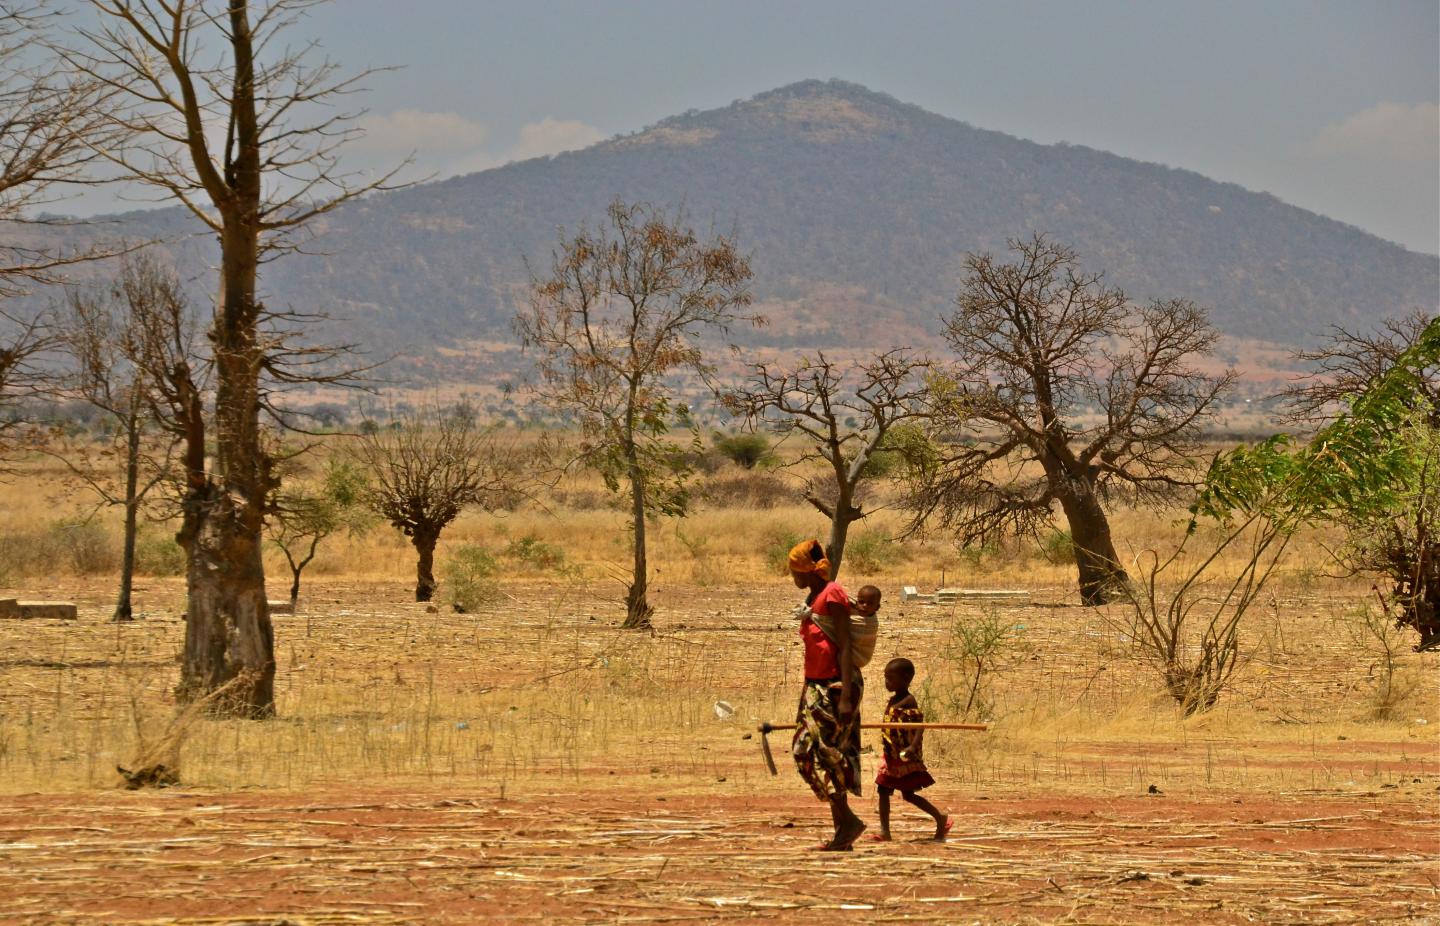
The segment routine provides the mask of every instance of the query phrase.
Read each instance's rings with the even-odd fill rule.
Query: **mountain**
[[[966,251],[1003,251],[1006,239],[1043,232],[1078,251],[1084,268],[1102,271],[1136,301],[1178,295],[1208,306],[1219,329],[1238,338],[1302,344],[1335,324],[1355,327],[1420,307],[1434,310],[1440,290],[1440,258],[1410,251],[1353,227],[1229,183],[1080,146],[1038,144],[943,117],[850,83],[805,81],[712,111],[692,111],[576,152],[541,158],[368,198],[324,216],[308,249],[323,256],[289,257],[266,267],[263,283],[272,300],[348,318],[351,332],[372,345],[404,345],[417,356],[457,342],[507,342],[514,308],[524,296],[527,262],[543,271],[561,228],[597,221],[614,198],[683,207],[693,225],[732,232],[753,258],[756,297],[777,324],[751,337],[771,344],[829,345],[924,340],[952,302]],[[174,231],[189,224],[176,210],[120,217],[139,234]]]

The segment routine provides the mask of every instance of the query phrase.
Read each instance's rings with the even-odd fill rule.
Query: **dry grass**
[[[182,755],[184,780],[212,787],[296,787],[413,775],[505,785],[543,775],[581,781],[588,773],[658,769],[696,784],[720,777],[760,784],[754,744],[740,738],[752,721],[789,719],[799,675],[799,648],[786,614],[795,594],[774,559],[793,536],[823,534],[823,520],[809,508],[788,504],[758,511],[703,507],[682,523],[664,522],[651,533],[659,622],[655,636],[618,631],[628,539],[622,514],[608,510],[541,509],[461,518],[443,538],[441,549],[476,542],[498,552],[524,537],[563,550],[563,568],[502,556],[502,606],[476,615],[430,614],[406,599],[414,562],[407,542],[389,529],[331,540],[308,572],[300,615],[276,618],[279,720],[269,723],[206,720],[190,726]],[[889,560],[871,571],[848,571],[846,583],[876,582],[888,593],[878,663],[898,653],[916,660],[933,718],[954,709],[962,668],[944,657],[954,622],[977,617],[977,606],[943,609],[901,604],[901,584],[1019,586],[1032,590],[1033,605],[999,612],[1015,629],[987,694],[996,730],[988,736],[935,736],[928,748],[945,780],[970,788],[1068,787],[1126,791],[1150,784],[1198,791],[1287,787],[1371,787],[1412,774],[1433,775],[1440,707],[1435,654],[1400,653],[1396,671],[1421,683],[1378,715],[1376,672],[1378,655],[1340,625],[1367,589],[1323,577],[1323,537],[1303,537],[1244,634],[1248,662],[1215,712],[1184,720],[1123,634],[1123,611],[1074,608],[1074,567],[1050,562],[1034,543],[987,551],[962,551],[938,542],[885,545]],[[15,791],[108,787],[141,738],[156,738],[173,716],[183,590],[179,579],[143,578],[135,596],[145,619],[125,628],[106,624],[112,580],[56,566],[51,575],[0,575],[0,594],[74,598],[84,604],[80,623],[0,622],[0,789]],[[14,535],[71,514],[53,467],[38,461],[24,479],[0,487],[0,530]],[[1122,511],[1113,524],[1123,550],[1177,541],[1180,512]],[[889,538],[902,524],[899,514],[883,510],[857,527],[857,535]],[[598,494],[598,481],[577,477],[561,487],[569,498]],[[885,694],[873,669],[864,710],[877,715]],[[740,709],[735,721],[721,723],[711,709],[722,698]]]
[[[596,773],[649,771],[694,784],[722,777],[758,785],[763,775],[754,744],[740,738],[757,720],[789,718],[799,677],[799,649],[783,608],[791,596],[784,588],[676,588],[661,592],[661,623],[655,636],[618,631],[616,607],[580,586],[511,582],[512,601],[491,612],[472,615],[427,614],[394,583],[325,585],[315,590],[302,614],[276,618],[279,720],[270,723],[206,720],[192,725],[182,755],[184,781],[209,787],[295,787],[418,776],[492,785],[554,777],[579,783]],[[1390,722],[1368,722],[1372,664],[1332,623],[1333,598],[1277,598],[1274,613],[1257,621],[1247,642],[1253,658],[1215,712],[1186,720],[1164,695],[1155,674],[1097,612],[1043,600],[1035,606],[1005,610],[1021,643],[995,677],[993,734],[932,736],[928,748],[938,775],[950,785],[978,789],[1042,787],[1134,791],[1150,784],[1194,792],[1298,787],[1367,788],[1436,772],[1433,725],[1440,717],[1434,683],[1418,688]],[[170,696],[182,633],[177,582],[146,584],[151,611],[132,627],[105,624],[104,598],[89,594],[81,622],[5,622],[0,628],[0,789],[19,791],[106,787],[136,746],[136,725],[154,740],[176,710]],[[939,657],[950,623],[978,613],[893,604],[887,609],[878,661],[903,652],[919,664],[932,716],[941,718],[954,673]],[[1436,656],[1403,654],[1404,671],[1435,678]],[[876,716],[884,699],[873,670],[863,709]],[[739,709],[735,721],[719,722],[711,707],[722,698]]]

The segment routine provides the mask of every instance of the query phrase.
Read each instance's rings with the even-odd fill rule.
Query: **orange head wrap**
[[[822,579],[830,580],[830,564],[823,547],[817,539],[802,541],[790,550],[788,557],[788,565],[791,572],[801,574],[818,573]]]

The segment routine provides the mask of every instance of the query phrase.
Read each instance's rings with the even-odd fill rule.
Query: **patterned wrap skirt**
[[[860,754],[861,743],[859,706],[863,695],[863,679],[856,672],[852,677],[854,710],[846,724],[839,721],[839,704],[843,684],[839,680],[825,681],[806,680],[796,718],[797,726],[792,743],[792,754],[801,777],[807,782],[819,800],[827,801],[840,792],[861,795]]]

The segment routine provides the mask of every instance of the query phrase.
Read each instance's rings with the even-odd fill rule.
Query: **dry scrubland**
[[[1,895],[21,922],[199,922],[225,908],[276,922],[459,922],[496,914],[555,922],[696,921],[833,914],[860,922],[1079,921],[1355,922],[1440,916],[1437,656],[1400,649],[1389,694],[1379,645],[1353,632],[1368,585],[1325,577],[1324,537],[1304,536],[1243,631],[1248,660],[1214,711],[1184,719],[1127,639],[1125,610],[1076,608],[1072,565],[1032,544],[980,552],[883,539],[900,521],[887,512],[859,524],[844,579],[851,588],[872,580],[888,593],[877,663],[896,653],[916,659],[932,719],[957,719],[974,682],[957,653],[957,626],[991,622],[1006,635],[974,702],[995,725],[989,734],[931,734],[926,747],[939,782],[933,796],[959,818],[951,844],[868,846],[843,861],[798,852],[821,838],[823,812],[787,767],[784,735],[774,737],[782,777],[770,779],[748,730],[792,716],[801,655],[787,612],[796,594],[776,562],[794,536],[825,534],[813,510],[776,502],[772,475],[726,469],[707,478],[718,499],[652,532],[658,612],[654,634],[619,631],[628,540],[621,515],[597,506],[602,487],[586,479],[564,484],[549,510],[465,517],[443,536],[439,560],[464,543],[485,544],[500,562],[500,601],[476,613],[430,612],[411,601],[413,550],[389,528],[331,540],[307,575],[299,614],[276,617],[277,721],[194,720],[172,729],[184,582],[171,574],[138,580],[136,624],[108,624],[116,541],[107,513],[91,528],[66,520],[81,510],[50,465],[31,460],[29,472],[0,488],[0,597],[65,597],[82,604],[79,623],[0,621],[0,790]],[[135,794],[114,791],[115,770],[169,730],[179,736],[183,789]],[[900,603],[900,585],[935,586],[943,570],[948,584],[1029,588],[1029,606],[939,608]],[[1179,513],[1124,512],[1114,524],[1122,550],[1171,545],[1180,538]],[[164,528],[151,527],[146,565],[167,573]],[[872,668],[863,711],[877,718],[885,694]],[[897,831],[919,837],[921,819],[901,808]],[[272,598],[289,585],[279,559],[272,562]]]

